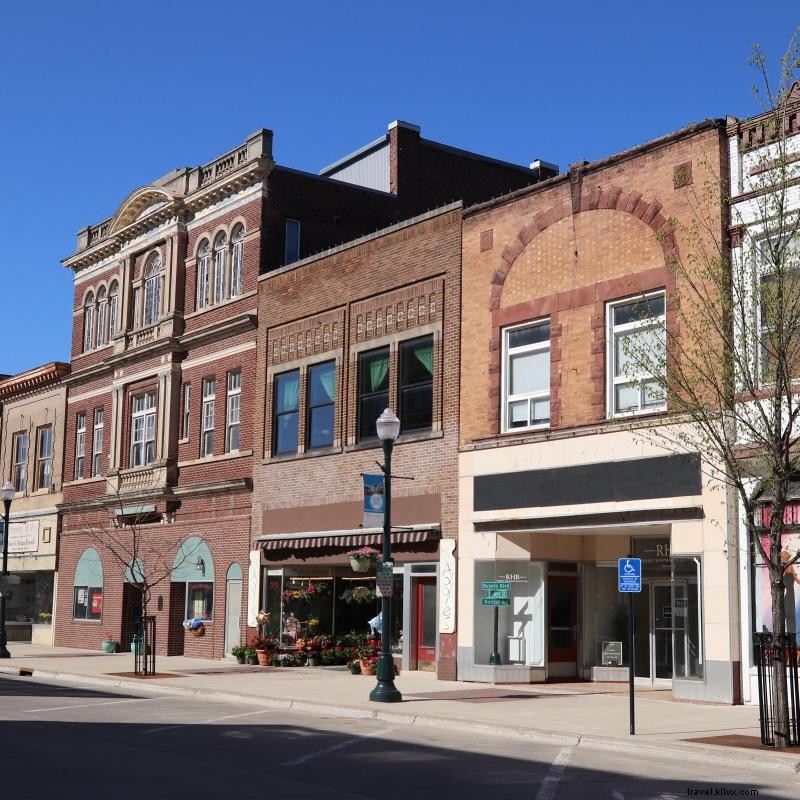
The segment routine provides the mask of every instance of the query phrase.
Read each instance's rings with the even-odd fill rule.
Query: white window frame
[[[240,427],[241,413],[241,385],[242,379],[241,368],[227,373],[226,421],[225,453],[239,452],[241,443],[241,431]],[[231,437],[235,428],[237,435],[237,447],[231,447]]]
[[[183,390],[182,424],[181,437],[182,440],[188,440],[190,436],[190,422],[191,400],[191,383],[184,383]]]
[[[214,455],[214,438],[215,416],[216,388],[216,380],[215,376],[209,376],[203,379],[202,388],[201,436],[201,444],[200,457],[210,457]]]
[[[28,447],[28,431],[18,431],[13,434],[12,441],[13,457],[12,474],[12,482],[17,493],[24,492],[26,487],[27,473]],[[24,450],[20,461],[19,442],[24,442]]]
[[[239,223],[234,227],[231,238],[232,245],[231,262],[230,297],[235,297],[240,295],[244,292],[243,285],[244,284],[243,265],[244,226]]]
[[[98,348],[104,346],[108,343],[107,330],[108,293],[104,286],[98,290],[97,297],[97,318],[96,323],[97,327],[96,342]]]
[[[85,459],[86,416],[86,412],[82,411],[77,414],[76,419],[76,434],[75,453],[74,476],[75,480],[79,480],[83,478]]]
[[[109,334],[108,338],[110,342],[116,333],[118,321],[118,305],[119,285],[117,281],[113,281],[110,286],[108,296],[108,309],[109,323],[108,328]]]
[[[160,254],[156,252],[149,256],[145,265],[144,280],[143,327],[154,325],[159,321],[161,314],[160,304],[162,263]]]
[[[520,354],[546,351],[549,355],[551,350],[552,324],[549,317],[544,317],[502,328],[502,374],[501,378],[502,394],[502,432],[507,433],[517,433],[522,431],[546,429],[550,427],[552,418],[552,407],[550,417],[547,422],[516,427],[511,427],[509,423],[509,407],[512,403],[528,400],[528,410],[527,419],[530,420],[530,401],[550,399],[551,389],[549,380],[547,390],[542,390],[514,395],[510,394],[511,372],[511,357]],[[551,331],[547,341],[511,348],[509,344],[510,334],[515,331],[531,327],[535,327],[544,324],[551,324]],[[552,375],[552,363],[548,374]]]
[[[131,468],[143,467],[154,463],[155,459],[156,396],[154,390],[136,395],[132,398],[130,459],[129,464]]]
[[[196,310],[202,310],[210,305],[210,299],[209,292],[211,273],[211,246],[209,240],[204,238],[201,242],[198,248],[197,263],[197,283]]]
[[[225,232],[219,232],[215,238],[214,243],[214,282],[213,291],[214,305],[222,302],[227,298],[228,275],[227,263],[228,249],[228,238]]]
[[[666,292],[662,289],[628,297],[606,303],[606,402],[608,418],[618,418],[649,414],[660,413],[666,410],[666,397],[661,405],[642,407],[643,384],[654,377],[651,373],[638,373],[633,376],[624,376],[615,377],[616,366],[615,357],[615,334],[631,332],[661,325],[666,332]],[[647,320],[640,320],[615,326],[613,322],[614,309],[652,299],[661,296],[664,300],[664,310],[656,325]],[[616,386],[639,383],[639,402],[637,410],[615,411]]]
[[[102,458],[104,431],[104,407],[98,407],[94,409],[93,422],[92,458],[91,469],[92,478],[102,473]]]
[[[84,309],[83,352],[87,352],[93,349],[94,339],[94,324],[95,296],[93,292],[87,296]]]
[[[53,481],[54,430],[52,425],[44,425],[37,428],[36,437],[36,457],[35,490],[51,490]],[[45,452],[44,446],[45,442],[49,442],[49,451]]]

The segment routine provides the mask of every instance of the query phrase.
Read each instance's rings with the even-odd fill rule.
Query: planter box
[[[53,646],[53,624],[46,624],[36,623],[32,625],[31,642],[33,645],[48,646]]]

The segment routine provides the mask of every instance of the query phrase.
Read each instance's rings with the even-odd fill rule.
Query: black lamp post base
[[[11,656],[10,652],[8,650],[5,646],[1,646],[3,647],[0,647],[0,658],[10,658]]]
[[[395,686],[393,681],[383,681],[379,680],[375,687],[369,694],[369,700],[376,702],[393,703],[402,701],[402,694]]]

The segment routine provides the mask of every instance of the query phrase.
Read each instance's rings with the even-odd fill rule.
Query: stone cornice
[[[34,369],[6,378],[0,382],[0,401],[8,401],[15,398],[27,395],[33,392],[67,382],[67,377],[70,373],[70,364],[62,362],[51,362]]]

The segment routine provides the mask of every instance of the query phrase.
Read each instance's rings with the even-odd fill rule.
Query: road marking
[[[20,713],[39,713],[72,709],[79,708],[87,708],[133,702],[143,702],[154,698],[132,698],[121,700],[97,703],[79,704],[57,707],[30,709],[25,709]]]
[[[351,738],[323,749],[289,761],[282,763],[281,766],[286,767],[296,766],[307,762],[315,758],[340,750],[364,739],[380,736],[395,729],[398,726],[392,726],[381,730]]]
[[[195,722],[192,722],[162,726],[146,730],[144,733],[151,734],[169,730],[197,725],[205,725],[226,720],[267,713],[270,709],[265,708],[255,711],[238,714],[228,715]]]
[[[550,800],[554,797],[563,774],[571,757],[572,748],[563,748],[557,755],[550,767],[544,779],[536,796],[536,800]]]

